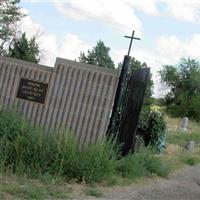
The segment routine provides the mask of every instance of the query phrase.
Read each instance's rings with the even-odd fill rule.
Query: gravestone
[[[191,152],[194,151],[195,147],[195,142],[191,140],[189,141],[188,141],[185,147],[186,150]]]
[[[187,117],[183,117],[185,118],[182,118],[180,125],[180,128],[179,128],[181,132],[187,132],[188,128],[189,119]]]
[[[104,138],[106,133],[114,101],[119,75],[117,70],[113,70],[91,65],[68,60],[60,58],[57,58],[54,67],[49,67],[20,60],[0,56],[0,103],[3,108],[10,108],[15,107],[33,124],[44,128],[47,132],[53,129],[57,129],[66,133],[70,132],[75,135],[80,146],[90,143],[94,143]]]

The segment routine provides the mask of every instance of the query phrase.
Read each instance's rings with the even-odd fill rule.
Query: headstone
[[[188,141],[185,147],[186,150],[191,152],[194,151],[195,147],[195,141],[189,140],[191,141]]]
[[[185,118],[182,118],[180,125],[180,131],[183,132],[187,132],[188,130],[188,125],[189,121],[188,117],[183,117]]]

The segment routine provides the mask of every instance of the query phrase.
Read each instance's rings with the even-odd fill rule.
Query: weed
[[[23,174],[25,173],[33,177],[40,177],[45,176],[44,179],[50,177],[64,177],[68,180],[75,179],[79,181],[94,182],[101,181],[103,178],[112,176],[115,172],[116,159],[117,155],[117,150],[112,141],[106,141],[85,147],[79,152],[75,138],[67,134],[62,134],[58,132],[55,132],[44,134],[42,130],[38,128],[30,126],[19,114],[9,111],[0,111],[0,161],[1,171],[9,170],[14,173]]]
[[[141,177],[147,175],[155,174],[162,177],[166,178],[168,175],[170,171],[170,169],[169,165],[166,164],[168,163],[163,164],[161,160],[155,153],[152,149],[144,148],[145,149],[141,149],[141,151],[137,153],[128,155],[128,156],[123,158],[119,161],[118,170],[121,174],[124,177],[133,179]]]

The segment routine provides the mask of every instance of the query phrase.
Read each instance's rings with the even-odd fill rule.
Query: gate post
[[[135,139],[137,128],[137,126],[142,106],[144,98],[144,96],[147,84],[150,72],[150,68],[145,68],[141,69],[135,70],[133,72],[131,81],[129,86],[128,93],[127,102],[126,102],[124,114],[123,114],[121,123],[122,123],[119,133],[118,138],[119,142],[123,145],[121,149],[122,155],[126,155],[130,150],[134,150],[135,143]]]
[[[107,135],[109,136],[113,136],[113,137],[117,136],[119,129],[120,124],[119,120],[120,112],[120,108],[121,100],[123,92],[124,87],[126,84],[129,68],[131,57],[126,55],[125,55],[120,75],[118,84],[115,98],[113,107],[112,114],[110,120],[109,127],[108,125]]]

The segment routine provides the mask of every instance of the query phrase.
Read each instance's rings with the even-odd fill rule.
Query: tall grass
[[[150,151],[131,155],[120,159],[118,146],[116,142],[109,140],[96,144],[87,146],[80,150],[78,149],[76,140],[68,134],[62,134],[58,132],[54,132],[46,134],[39,128],[30,126],[17,112],[0,110],[0,168],[1,172],[9,171],[13,173],[26,174],[30,176],[40,176],[47,174],[51,176],[58,176],[63,177],[68,180],[74,179],[78,181],[93,182],[98,182],[120,174],[125,177],[134,178],[154,173],[160,176],[165,176],[169,172],[161,166],[163,166],[160,160]]]
[[[115,172],[115,163],[117,152],[112,143],[108,141],[106,142],[88,146],[80,151],[78,150],[76,140],[70,136],[66,134],[53,133],[45,134],[40,129],[30,126],[20,115],[15,112],[0,110],[0,163],[1,171],[9,170],[14,173],[26,173],[30,175],[37,175],[46,173],[55,176],[62,176],[68,179],[76,179],[79,181],[83,180],[87,182],[92,181],[99,181]]]
[[[129,154],[128,156],[123,158],[119,160],[118,166],[118,170],[121,174],[122,176],[127,178],[134,179],[145,176],[149,176],[153,174],[157,175],[164,178],[167,178],[170,172],[170,167],[168,163],[163,163],[163,162],[159,157],[155,155],[154,150],[150,148],[145,148],[134,154]]]

